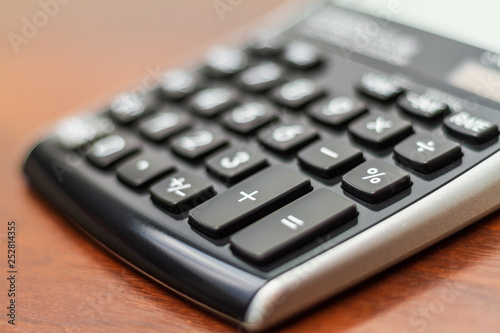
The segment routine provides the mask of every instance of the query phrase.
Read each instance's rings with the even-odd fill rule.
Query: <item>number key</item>
[[[171,145],[172,150],[177,154],[189,160],[195,160],[200,159],[211,153],[221,147],[227,144],[227,140],[223,135],[211,130],[202,129],[198,130],[192,130],[183,135],[179,136]]]
[[[210,158],[206,161],[206,165],[209,172],[228,184],[233,184],[247,177],[268,165],[267,160],[255,150],[251,148],[242,148],[234,147],[226,150]]]
[[[284,154],[288,154],[296,151],[318,138],[318,133],[313,127],[304,123],[296,122],[292,122],[287,124],[281,124],[273,128],[268,128],[263,130],[258,134],[258,138],[263,145],[272,150]]]
[[[318,86],[314,81],[304,78],[300,78],[278,87],[271,91],[271,97],[278,103],[291,108],[298,109],[318,98],[324,94],[324,90]]]
[[[258,102],[251,102],[242,105],[235,108],[224,117],[223,121],[226,127],[238,133],[245,135],[249,134],[268,123],[277,117],[274,111],[270,107]]]

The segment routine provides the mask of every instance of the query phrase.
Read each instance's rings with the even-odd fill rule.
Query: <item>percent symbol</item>
[[[367,170],[368,176],[362,178],[363,180],[368,179],[370,179],[370,183],[375,184],[379,183],[381,180],[382,179],[378,176],[383,176],[387,174],[385,173],[377,173],[380,171],[376,168],[371,168]]]

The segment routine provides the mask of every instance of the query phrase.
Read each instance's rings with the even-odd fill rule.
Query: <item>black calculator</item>
[[[62,120],[51,133],[34,147],[25,161],[24,171],[31,186],[105,248],[152,279],[220,315],[251,330],[264,330],[420,251],[500,208],[500,90],[491,82],[500,77],[500,56],[484,34],[478,39],[469,38],[476,27],[473,18],[468,24],[443,12],[440,24],[414,19],[429,4],[403,1],[397,7],[386,1],[343,1],[311,3],[280,29],[261,29],[239,43],[212,47],[198,65],[166,69],[156,87],[147,90],[133,89],[113,96],[107,104],[87,114],[74,115]],[[443,26],[457,21],[469,33],[451,35]]]

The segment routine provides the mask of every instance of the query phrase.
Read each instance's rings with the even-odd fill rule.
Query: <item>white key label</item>
[[[173,193],[181,197],[185,197],[187,195],[181,191],[187,189],[191,187],[191,184],[188,183],[184,184],[185,180],[186,179],[182,177],[180,178],[176,178],[172,177],[170,181],[169,186],[167,190],[168,193]]]
[[[254,195],[258,194],[258,191],[255,191],[249,194],[243,191],[240,192],[240,193],[243,197],[238,200],[238,203],[240,203],[246,200],[247,199],[252,200],[250,201],[254,201],[257,199],[253,197]]]
[[[259,117],[264,116],[266,112],[265,107],[259,103],[253,102],[239,107],[232,112],[232,118],[236,123],[243,124],[249,123],[255,120]]]
[[[119,136],[114,135],[98,141],[95,145],[93,149],[93,154],[97,157],[103,157],[108,156],[121,150],[125,147],[126,143],[124,139]]]
[[[191,136],[184,137],[179,140],[179,145],[183,148],[187,150],[192,151],[199,147],[201,147],[210,144],[213,140],[213,134],[207,131],[198,131],[200,132],[196,132]]]
[[[246,152],[237,152],[233,158],[225,157],[221,159],[220,163],[221,167],[225,168],[226,169],[230,169],[235,168],[244,163],[245,163],[250,160],[250,154]]]
[[[295,230],[304,225],[304,221],[301,220],[292,215],[289,215],[287,218],[281,219],[281,223],[287,227],[293,230]]]
[[[297,136],[303,133],[304,131],[303,127],[299,125],[296,125],[292,126],[288,126],[280,127],[276,129],[272,132],[272,139],[278,142],[285,142],[289,141],[293,139]]]
[[[385,120],[382,116],[378,116],[375,121],[369,122],[366,124],[366,128],[370,130],[374,130],[377,133],[382,133],[387,129],[391,129],[393,125],[392,121],[388,120]]]

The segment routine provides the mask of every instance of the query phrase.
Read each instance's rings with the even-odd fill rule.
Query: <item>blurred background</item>
[[[171,59],[211,43],[215,38],[224,34],[279,5],[284,0],[188,0],[178,1],[152,0],[138,1],[128,0],[88,1],[68,0],[25,0],[21,1],[0,1],[0,100],[2,104],[2,118],[0,138],[2,143],[11,142],[13,136],[19,138],[19,131],[27,132],[41,122],[51,122],[72,109],[125,83],[148,74]],[[11,123],[19,120],[19,114],[24,114],[22,127],[16,126],[16,133],[12,133]]]
[[[142,332],[165,330],[183,332],[235,331],[231,327],[124,266],[79,232],[42,200],[28,189],[21,172],[21,164],[29,149],[46,129],[62,117],[122,88],[124,84],[129,84],[149,78],[167,63],[175,59],[181,60],[215,40],[278,6],[284,0],[143,0],[139,1],[125,0],[38,0],[4,1],[0,2],[0,221],[0,245],[5,246],[6,234],[4,222],[15,219],[18,229],[19,295],[17,332],[119,332],[141,327]],[[7,281],[1,274],[0,304],[5,304]],[[11,331],[14,327],[8,326],[2,314],[0,332]],[[4,274],[6,261],[1,259],[0,268]]]
[[[1,190],[1,211],[12,214],[12,209],[5,209],[20,199],[13,192],[19,190],[20,165],[28,149],[45,129],[63,116],[87,106],[97,98],[110,97],[110,93],[119,91],[124,85],[144,80],[151,84],[151,76],[158,74],[161,68],[174,59],[182,61],[184,57],[211,44],[215,40],[278,6],[283,0],[185,0],[181,1],[149,0],[140,1],[126,0],[99,1],[95,0],[25,0],[21,1],[0,1],[0,103],[2,119],[0,123],[0,173],[12,175]]]

